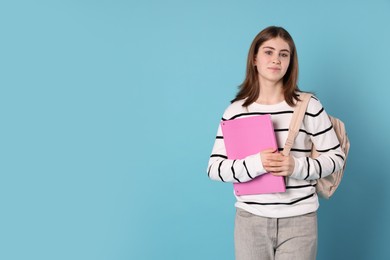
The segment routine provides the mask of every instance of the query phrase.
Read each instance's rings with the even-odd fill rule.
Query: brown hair
[[[254,102],[258,99],[260,93],[258,75],[257,69],[254,63],[255,56],[257,55],[259,48],[265,41],[279,37],[288,43],[290,50],[290,64],[283,78],[283,85],[284,99],[290,106],[294,106],[294,99],[298,101],[298,93],[299,89],[297,85],[298,75],[298,59],[295,44],[290,34],[282,27],[270,26],[261,31],[254,39],[250,47],[247,60],[246,76],[244,82],[239,86],[239,90],[235,98],[231,101],[232,103],[239,100],[246,99],[242,106],[247,106]]]

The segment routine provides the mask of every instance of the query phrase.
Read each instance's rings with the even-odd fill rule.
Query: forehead
[[[279,37],[275,38],[273,38],[262,43],[260,47],[261,48],[270,47],[276,50],[286,50],[291,51],[290,48],[289,44],[283,39]]]

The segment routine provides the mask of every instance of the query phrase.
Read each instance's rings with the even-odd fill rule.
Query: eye
[[[266,53],[264,54],[268,55],[272,55],[272,51],[268,50],[264,52]]]
[[[288,58],[289,56],[289,54],[287,53],[281,53],[280,56],[284,58]]]

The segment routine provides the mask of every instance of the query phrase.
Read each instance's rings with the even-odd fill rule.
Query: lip
[[[268,67],[269,70],[275,71],[279,71],[282,69],[278,67]]]

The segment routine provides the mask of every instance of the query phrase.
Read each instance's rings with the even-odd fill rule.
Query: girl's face
[[[255,57],[254,63],[257,67],[258,74],[260,82],[267,81],[277,84],[285,75],[289,65],[291,52],[288,43],[281,38],[277,37],[264,42],[259,48],[256,56]]]

